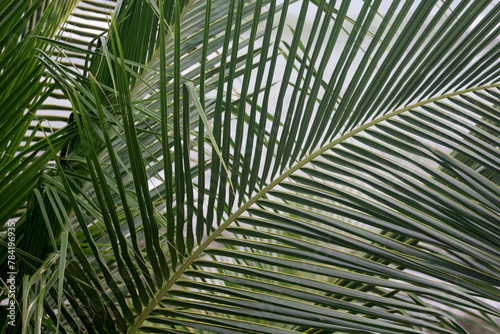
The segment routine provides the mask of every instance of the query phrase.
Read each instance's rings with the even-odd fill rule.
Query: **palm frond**
[[[471,135],[467,128],[449,127],[450,119],[476,128],[486,120],[496,121],[495,110],[478,94],[466,94],[483,90],[489,98],[499,84],[469,89],[424,101],[393,112],[355,130],[328,144],[290,169],[249,201],[209,237],[181,267],[157,297],[157,307],[146,320],[153,323],[157,332],[163,327],[175,329],[177,324],[224,333],[218,326],[224,323],[228,332],[251,328],[248,322],[257,322],[261,332],[274,333],[277,327],[290,330],[297,326],[318,330],[346,332],[417,333],[424,328],[441,333],[464,332],[439,306],[446,305],[456,310],[471,309],[498,317],[498,310],[475,296],[499,302],[498,243],[498,186],[449,155],[452,150],[460,151],[480,166],[493,168],[487,155],[475,154],[485,145],[498,156],[498,146],[478,138],[466,150],[461,143]],[[491,136],[498,136],[500,130],[489,127]],[[177,310],[158,306],[160,304],[177,306]],[[203,252],[212,259],[197,259]],[[450,111],[441,110],[440,105],[449,105]],[[476,105],[463,102],[473,98]],[[189,270],[191,259],[196,270]],[[210,247],[213,243],[229,247]],[[184,289],[172,289],[174,283]],[[210,316],[198,316],[206,311]],[[233,235],[223,236],[226,230]],[[490,331],[498,328],[493,323]]]
[[[51,89],[33,91],[37,111],[56,86],[69,104],[60,108],[72,113],[66,125],[42,139],[25,144],[22,152],[5,163],[0,186],[2,199],[13,189],[16,201],[3,203],[1,218],[6,221],[30,198],[17,226],[35,226],[34,232],[45,237],[45,254],[54,263],[41,272],[42,261],[28,261],[24,305],[35,302],[34,314],[48,314],[42,321],[34,315],[27,323],[36,331],[107,333],[123,332],[186,333],[190,332],[243,333],[466,333],[458,321],[463,313],[483,322],[485,330],[497,332],[499,312],[491,303],[500,301],[499,193],[498,182],[499,139],[498,42],[499,5],[488,1],[364,2],[309,0],[298,2],[269,0],[157,1],[122,1],[115,7],[96,1],[80,1],[73,17],[100,19],[65,26],[62,30],[75,29],[74,41],[46,35],[35,40],[50,47],[36,52],[37,81],[46,76]],[[293,36],[286,41],[287,24],[294,7],[300,17],[292,25]],[[37,258],[39,243],[25,244],[20,250]],[[100,22],[110,22],[103,30],[89,31]],[[313,13],[313,24],[308,27],[305,17]],[[5,102],[16,102],[14,89]],[[10,143],[12,136],[6,134],[0,142]],[[51,158],[56,166],[45,168]]]

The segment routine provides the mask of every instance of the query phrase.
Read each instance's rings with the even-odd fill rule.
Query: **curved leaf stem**
[[[149,315],[160,302],[164,296],[182,275],[203,252],[224,230],[252,205],[285,179],[314,159],[329,150],[336,145],[357,134],[379,123],[404,112],[421,106],[458,95],[486,89],[500,87],[500,83],[493,84],[475,87],[453,92],[427,99],[394,111],[385,115],[357,128],[329,143],[319,149],[300,161],[282,174],[251,198],[243,205],[222,224],[197,248],[193,252],[162,287],[155,295],[154,298],[136,319],[133,325],[128,331],[129,334],[136,333]]]

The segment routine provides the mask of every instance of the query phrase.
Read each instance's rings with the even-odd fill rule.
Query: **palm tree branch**
[[[334,147],[359,133],[393,117],[410,110],[435,102],[450,98],[455,96],[487,89],[492,88],[500,87],[500,83],[470,88],[433,97],[396,110],[359,127],[332,141],[303,159],[279,176],[246,202],[214,231],[200,246],[196,248],[190,256],[185,259],[185,260],[159,290],[156,292],[154,297],[140,315],[135,320],[134,325],[128,329],[129,334],[136,333],[143,323],[155,309],[165,295],[172,287],[208,247],[234,222],[254,204],[260,199],[268,195],[270,191],[307,164]]]

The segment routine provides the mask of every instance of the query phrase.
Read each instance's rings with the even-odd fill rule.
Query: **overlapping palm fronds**
[[[0,192],[5,201],[1,220],[17,219],[17,227],[30,226],[41,238],[20,242],[18,254],[25,279],[20,298],[25,332],[160,333],[465,333],[459,322],[464,315],[482,324],[485,331],[498,332],[498,311],[491,302],[500,302],[499,187],[499,114],[498,29],[500,5],[489,1],[309,1],[166,1],[120,1],[116,7],[100,1],[81,1],[77,7],[107,14],[106,8],[115,8],[105,32],[90,32],[87,22],[74,23],[83,36],[89,35],[91,46],[53,37],[75,5],[68,7],[50,34],[14,39],[37,54],[22,56],[6,43],[1,60],[24,56],[32,65],[34,86],[31,97],[18,101],[12,88],[2,101],[20,103],[5,122],[26,118],[24,126],[3,135],[6,150]],[[45,98],[57,88],[69,102],[72,114],[66,125],[35,143],[20,143]],[[283,42],[293,7],[299,11],[291,39]],[[52,21],[57,1],[49,3]],[[83,61],[74,67],[70,57]],[[314,15],[311,27],[304,18]],[[45,46],[27,45],[32,40]]]

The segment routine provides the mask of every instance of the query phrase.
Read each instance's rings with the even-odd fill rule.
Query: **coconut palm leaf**
[[[54,165],[54,155],[50,150],[49,139],[55,151],[62,151],[77,134],[75,125],[66,126],[72,107],[38,58],[44,54],[66,68],[68,73],[79,73],[87,53],[86,49],[93,47],[87,32],[90,27],[94,33],[102,33],[106,25],[106,17],[114,8],[113,2],[109,1],[105,4],[88,1],[10,1],[1,4],[1,36],[0,73],[2,89],[1,108],[1,147],[0,170],[1,178],[0,195],[2,199],[0,219],[3,228],[8,221],[9,231],[15,230],[15,243],[19,256],[16,267],[19,305],[24,305],[17,317],[23,316],[22,325],[17,326],[18,331],[28,332],[32,323],[38,331],[41,325],[44,297],[48,288],[54,285],[54,277],[64,277],[56,273],[64,271],[64,266],[50,268],[55,270],[47,280],[46,264],[53,264],[53,250],[64,253],[60,245],[61,231],[66,228],[51,220],[46,226],[43,218],[54,215],[53,211],[42,206],[55,201],[34,189],[39,183],[44,171]],[[13,272],[7,259],[12,257],[12,251],[0,253],[2,272]],[[94,18],[85,22],[82,29],[78,18],[91,10]],[[2,233],[2,244],[7,247],[9,233]],[[85,52],[74,52],[76,45],[84,45]],[[28,305],[36,306],[29,309],[29,313],[23,312]],[[62,280],[57,286],[62,287]],[[37,202],[42,203],[39,209]]]
[[[305,159],[281,176],[248,202],[213,233],[181,267],[184,278],[174,281],[156,296],[163,298],[149,318],[138,318],[153,323],[145,331],[161,332],[180,324],[202,330],[224,332],[252,330],[270,333],[280,332],[275,326],[289,331],[296,326],[328,331],[355,332],[411,333],[423,328],[443,333],[463,330],[439,309],[439,305],[449,305],[454,308],[473,308],[498,317],[498,309],[473,297],[479,295],[498,302],[498,239],[494,233],[498,219],[498,205],[486,197],[483,202],[470,194],[483,189],[485,196],[498,199],[498,187],[443,151],[445,144],[472,155],[478,150],[460,149],[462,142],[452,143],[468,136],[470,131],[456,128],[443,129],[449,119],[460,120],[459,114],[473,116],[479,122],[496,119],[493,113],[486,116],[483,109],[494,110],[479,94],[469,95],[467,91],[485,90],[486,94],[496,93],[487,86],[475,88],[422,102],[396,111],[357,129],[330,143]],[[475,163],[486,167],[488,158],[476,154]],[[471,99],[483,107],[479,117],[477,107],[464,102]],[[435,135],[422,140],[433,122]],[[212,258],[197,259],[203,251]],[[191,258],[197,270],[189,270]],[[447,105],[452,110],[447,112],[440,105]],[[259,323],[254,329],[247,321]],[[444,323],[448,326],[442,329],[436,325]],[[183,288],[171,289],[173,283]],[[477,144],[484,145],[484,141],[477,139]],[[233,234],[223,236],[224,230]],[[443,172],[443,166],[451,175]]]
[[[31,153],[41,146],[47,161],[54,158],[55,168],[44,170],[44,163],[28,165],[37,173],[38,186],[19,171],[19,180],[33,184],[24,197],[33,196],[18,224],[29,223],[49,236],[42,242],[55,253],[27,263],[34,269],[26,277],[23,305],[36,305],[25,324],[37,332],[254,333],[466,333],[457,320],[465,313],[482,322],[485,330],[498,331],[498,310],[490,303],[499,301],[499,195],[498,44],[499,5],[484,1],[458,2],[366,1],[357,7],[349,1],[301,1],[291,40],[281,43],[292,6],[289,1],[144,1],[121,1],[109,21],[109,28],[94,47],[47,38],[39,39],[60,50],[65,50],[87,61],[75,70],[42,49],[37,60],[70,103],[73,115],[61,130],[67,137],[52,134],[29,148]],[[101,3],[84,1],[80,3],[99,12]],[[303,17],[312,12],[315,24],[309,27]],[[284,68],[279,70],[281,53],[287,53]],[[26,254],[40,254],[27,248]]]

